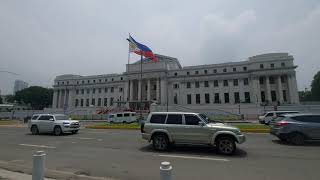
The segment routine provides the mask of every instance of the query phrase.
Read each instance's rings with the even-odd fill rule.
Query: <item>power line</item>
[[[7,71],[0,71],[0,73],[3,72],[3,73],[7,73],[15,75],[21,75],[13,72]]]

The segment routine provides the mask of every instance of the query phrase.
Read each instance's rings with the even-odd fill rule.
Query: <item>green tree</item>
[[[318,71],[317,74],[316,73],[311,84],[311,89],[312,95],[314,100],[320,100],[320,71]]]
[[[0,95],[0,104],[3,104],[2,97]]]
[[[14,103],[15,99],[16,98],[12,95],[7,95],[5,98],[8,103]]]
[[[52,104],[52,102],[53,90],[37,86],[32,86],[30,87],[17,92],[14,99],[20,104],[30,104],[33,109],[40,109],[40,110]]]
[[[305,90],[307,91],[299,91],[299,97],[300,101],[313,101],[313,99],[311,91]]]

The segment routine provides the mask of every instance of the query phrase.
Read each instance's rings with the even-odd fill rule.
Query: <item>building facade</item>
[[[199,106],[203,105],[210,106],[234,104],[243,103],[261,105],[266,104],[270,105],[277,104],[298,104],[299,102],[295,68],[296,70],[297,66],[293,63],[294,57],[286,53],[269,53],[250,57],[245,61],[215,64],[182,67],[178,59],[161,55],[156,55],[159,62],[155,63],[148,59],[142,60],[142,66],[140,61],[126,65],[126,72],[118,74],[110,74],[90,76],[70,75],[62,75],[55,78],[54,83],[53,108],[68,108],[103,107],[110,108],[123,107],[135,109],[148,109],[151,103],[155,103],[159,105],[182,106],[186,107],[191,106]]]
[[[28,88],[28,83],[21,80],[15,80],[13,92],[14,94],[18,91],[20,91],[26,88]]]

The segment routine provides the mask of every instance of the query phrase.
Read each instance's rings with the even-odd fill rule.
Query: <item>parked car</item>
[[[55,135],[60,135],[67,132],[72,133],[74,134],[78,132],[80,128],[80,124],[79,121],[71,120],[72,119],[67,116],[62,114],[34,114],[28,124],[28,128],[29,128],[32,134],[45,133],[52,133]]]
[[[285,114],[287,115],[283,115],[282,119],[279,121],[275,122],[275,124],[271,126],[270,134],[274,135],[280,139],[280,140],[289,142],[293,144],[300,145],[309,140],[320,140],[320,115],[314,114]]]
[[[266,113],[258,117],[259,118],[259,122],[262,124],[264,124],[269,125],[271,120],[274,119],[280,115],[284,114],[299,113],[299,111],[269,111],[271,112],[266,112]]]
[[[149,141],[153,143],[153,149],[161,151],[167,150],[170,145],[175,144],[200,144],[207,145],[216,146],[219,152],[223,154],[230,155],[234,153],[236,149],[236,143],[244,143],[246,139],[239,129],[235,127],[221,123],[209,122],[207,117],[203,114],[187,112],[154,112],[150,113],[147,119],[141,126],[142,138]]]
[[[137,122],[136,113],[137,112],[118,112],[120,113],[109,114],[108,118],[108,122],[113,123],[128,123]]]

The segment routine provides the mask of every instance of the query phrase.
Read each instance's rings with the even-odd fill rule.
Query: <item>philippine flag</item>
[[[153,53],[151,49],[145,45],[141,44],[136,41],[129,35],[129,38],[127,39],[129,42],[129,51],[130,53],[133,52],[139,55],[141,55],[147,58],[151,58],[153,62],[157,62],[157,58]]]

